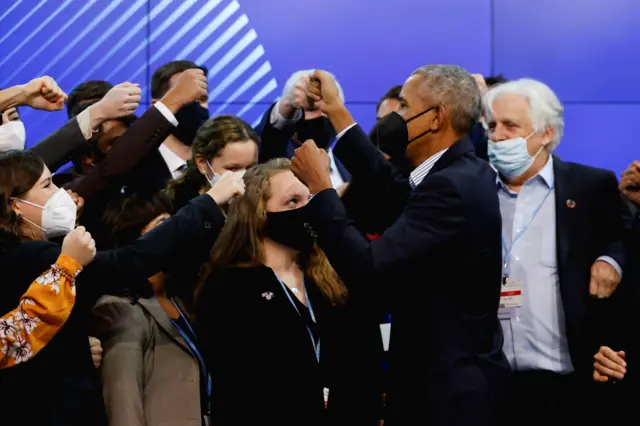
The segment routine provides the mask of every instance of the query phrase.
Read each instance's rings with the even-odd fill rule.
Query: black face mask
[[[178,122],[178,126],[173,128],[172,134],[187,146],[191,146],[193,144],[197,131],[203,123],[209,119],[209,113],[208,109],[203,107],[197,102],[192,103],[184,106],[175,114],[175,117]]]
[[[302,253],[310,253],[314,245],[316,236],[313,230],[308,223],[308,211],[305,205],[297,209],[279,212],[266,212],[267,221],[264,230],[266,236],[280,244]]]
[[[436,108],[436,106],[427,109],[405,121],[397,112],[392,112],[380,120],[374,127],[370,133],[370,137],[374,144],[378,146],[380,150],[388,155],[393,159],[404,158],[405,153],[409,144],[428,133],[432,131],[430,129],[409,140],[407,124],[417,118]]]
[[[296,125],[296,131],[299,142],[302,143],[310,139],[314,141],[319,148],[326,149],[335,141],[336,133],[330,121],[327,117],[320,117],[312,119],[299,121]]]

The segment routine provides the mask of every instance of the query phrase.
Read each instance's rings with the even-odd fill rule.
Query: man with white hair
[[[326,150],[331,161],[331,179],[334,188],[344,190],[351,178],[350,174],[340,161],[333,156],[332,149],[335,143],[336,134],[330,122],[324,113],[315,107],[307,98],[304,91],[314,70],[301,70],[294,73],[285,84],[282,96],[266,113],[261,123],[256,130],[261,136],[263,142],[261,156],[261,162],[271,158],[280,157],[292,157],[294,149],[309,139],[314,140],[317,146]],[[335,76],[331,75],[337,85],[340,98],[344,103],[344,93]]]
[[[488,156],[493,167],[498,171],[497,188],[502,216],[503,242],[503,281],[500,316],[505,338],[503,349],[514,371],[511,389],[504,407],[502,424],[537,425],[552,421],[558,424],[578,424],[577,416],[586,410],[576,409],[576,404],[584,404],[591,379],[593,350],[601,343],[586,321],[596,315],[599,303],[592,299],[609,297],[620,281],[626,259],[621,240],[623,226],[622,217],[623,207],[615,175],[608,171],[563,161],[552,153],[560,142],[564,131],[563,108],[553,91],[541,82],[528,79],[521,79],[496,86],[485,95],[485,113],[488,125]]]

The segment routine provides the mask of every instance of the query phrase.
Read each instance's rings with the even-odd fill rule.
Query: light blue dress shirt
[[[555,179],[553,169],[553,159],[551,156],[543,169],[523,185],[519,193],[512,192],[498,177],[498,192],[502,217],[504,242],[509,249],[509,278],[522,283],[522,307],[500,309],[501,324],[504,334],[504,352],[514,370],[544,370],[564,374],[573,372],[566,335],[564,311],[561,297],[557,261],[556,238]],[[617,263],[608,256],[597,259],[611,263],[621,276],[622,271]],[[516,245],[511,246],[517,237]],[[537,209],[536,217],[531,220]]]

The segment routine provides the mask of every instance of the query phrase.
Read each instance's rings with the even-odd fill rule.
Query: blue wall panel
[[[174,59],[191,59],[210,68],[210,113],[239,114],[252,125],[281,93],[283,85],[292,72],[304,68],[325,68],[335,73],[343,86],[351,112],[367,132],[373,126],[376,100],[392,85],[401,84],[413,69],[429,63],[455,63],[480,74],[503,73],[509,78],[532,77],[548,83],[566,105],[566,135],[558,151],[564,158],[620,171],[637,156],[635,119],[640,111],[640,81],[635,74],[640,64],[640,3],[636,0],[454,0],[325,0],[321,3],[297,0],[7,0],[0,11],[0,87],[22,83],[42,74],[52,75],[67,92],[79,83],[91,79],[106,79],[115,84],[124,81],[139,82],[145,91],[139,114],[149,107],[150,95],[148,88],[150,75],[159,65]],[[65,122],[67,113],[38,113],[23,107],[22,113],[27,129],[29,146]]]

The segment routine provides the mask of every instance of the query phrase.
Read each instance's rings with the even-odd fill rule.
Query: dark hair
[[[105,210],[101,218],[101,225],[104,229],[103,243],[103,247],[112,249],[122,247],[131,244],[140,237],[143,229],[153,220],[160,215],[166,213],[172,213],[173,209],[169,198],[165,193],[160,192],[155,194],[135,193],[129,194],[125,193],[110,201]]]
[[[493,76],[488,76],[484,78],[486,84],[489,89],[497,85],[502,84],[508,82],[508,80],[500,74],[499,75]]]
[[[397,85],[388,90],[383,97],[381,97],[377,104],[376,109],[376,113],[378,112],[382,104],[385,100],[390,99],[400,100],[400,94],[402,89],[402,85]]]
[[[207,69],[203,66],[199,66],[192,61],[184,60],[177,60],[165,64],[159,67],[153,74],[151,81],[151,94],[153,99],[159,99],[167,93],[169,89],[169,80],[176,74],[181,73],[190,69],[200,69],[204,71],[205,75],[207,74]]]
[[[38,181],[42,175],[45,166],[43,161],[37,156],[29,151],[19,150],[10,150],[0,154],[0,252],[4,251],[20,243],[21,238],[20,225],[19,219],[11,207],[12,199],[20,197],[29,191]]]
[[[68,97],[67,108],[68,118],[70,119],[76,116],[89,106],[102,99],[113,86],[112,84],[106,81],[98,80],[92,80],[80,84],[73,88]]]
[[[237,117],[230,115],[221,115],[208,120],[199,128],[191,148],[192,155],[185,172],[181,177],[170,182],[167,187],[167,191],[176,209],[181,208],[191,199],[198,195],[203,187],[207,187],[209,184],[205,176],[201,173],[196,164],[196,156],[200,154],[208,163],[212,159],[219,156],[222,150],[230,143],[240,142],[250,140],[259,145],[261,139],[248,123]]]

